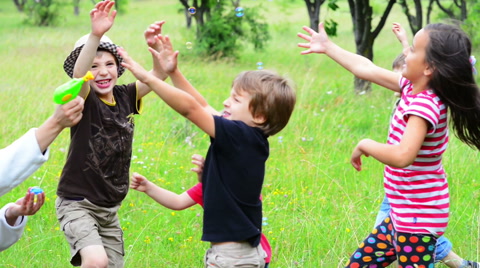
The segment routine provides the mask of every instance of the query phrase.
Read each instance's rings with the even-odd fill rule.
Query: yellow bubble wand
[[[67,103],[77,97],[80,92],[82,86],[84,82],[94,79],[93,75],[89,70],[84,77],[78,78],[74,78],[69,81],[66,83],[56,88],[54,92],[54,102],[58,104],[63,104]]]

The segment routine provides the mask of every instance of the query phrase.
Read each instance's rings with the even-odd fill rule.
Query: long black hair
[[[450,112],[450,122],[456,135],[461,141],[474,148],[480,149],[480,92],[473,75],[472,66],[470,62],[471,50],[471,41],[465,32],[456,26],[452,25],[438,23],[440,24],[429,24],[424,29],[429,37],[429,42],[426,49],[426,63],[433,68],[433,73],[429,85],[439,97],[447,106]]]

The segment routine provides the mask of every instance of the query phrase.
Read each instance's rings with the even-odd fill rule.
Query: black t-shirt
[[[265,163],[269,155],[269,144],[267,138],[259,128],[251,127],[240,121],[232,121],[214,115],[215,125],[215,139],[211,138],[211,144],[207,154],[202,178],[204,205],[204,219],[202,240],[211,242],[248,241],[253,246],[257,246],[260,240],[262,217],[262,203],[259,199],[265,175]]]
[[[129,174],[134,128],[133,115],[140,112],[141,100],[137,101],[137,94],[135,82],[127,85],[116,85],[113,90],[115,104],[106,104],[91,90],[85,101],[82,120],[71,129],[71,141],[66,162],[61,176],[57,191],[58,196],[71,199],[85,198],[97,205],[107,207],[112,207],[121,203],[128,191]]]

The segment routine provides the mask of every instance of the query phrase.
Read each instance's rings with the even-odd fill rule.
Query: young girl
[[[368,59],[340,48],[328,39],[322,24],[320,24],[318,33],[308,27],[302,27],[309,35],[299,33],[298,36],[309,42],[297,45],[307,49],[300,54],[322,53],[327,55],[356,76],[392,90],[401,92],[401,100],[391,121],[387,143],[383,144],[369,139],[361,140],[354,149],[351,158],[351,163],[356,170],[361,171],[361,155],[370,156],[385,164],[384,177],[385,192],[391,207],[390,215],[379,225],[370,234],[351,257],[346,267],[385,267],[398,258],[400,267],[433,267],[435,244],[437,237],[443,234],[447,226],[449,210],[449,195],[446,175],[442,165],[442,156],[448,143],[447,107],[450,113],[450,122],[458,138],[473,148],[480,149],[480,92],[474,80],[470,62],[471,42],[467,35],[455,26],[443,24],[429,24],[415,35],[412,46],[406,50],[405,69],[399,74],[376,66]]]

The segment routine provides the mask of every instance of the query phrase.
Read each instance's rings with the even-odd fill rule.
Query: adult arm
[[[18,241],[21,237],[25,228],[27,220],[27,217],[19,217],[16,221],[13,226],[8,223],[6,216],[6,211],[14,204],[12,203],[6,205],[0,209],[0,252],[8,248]]]
[[[82,114],[84,101],[80,96],[68,103],[57,107],[53,115],[49,118],[37,129],[31,129],[25,134],[10,145],[0,150],[0,197],[8,192],[22,182],[38,169],[48,158],[49,154],[48,147],[63,129],[77,124],[82,117]]]

